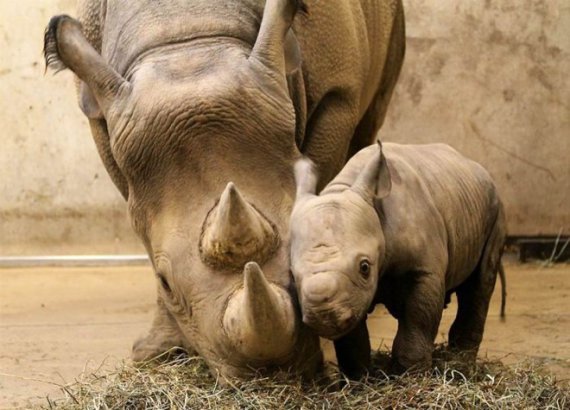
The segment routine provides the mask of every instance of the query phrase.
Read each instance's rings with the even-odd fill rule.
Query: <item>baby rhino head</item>
[[[384,259],[385,245],[379,217],[374,206],[375,199],[388,195],[391,185],[388,171],[380,151],[360,172],[351,186],[345,185],[338,188],[334,181],[319,195],[315,194],[317,178],[313,165],[308,159],[302,159],[296,164],[295,171],[297,187],[297,196],[290,222],[291,236],[291,267],[298,291],[304,322],[321,336],[334,340],[349,332],[364,318],[373,300],[377,287],[379,271]],[[385,186],[379,187],[380,182]]]

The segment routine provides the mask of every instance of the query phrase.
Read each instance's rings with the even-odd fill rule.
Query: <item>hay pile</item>
[[[280,375],[243,382],[238,382],[222,388],[209,373],[203,361],[199,358],[179,356],[166,363],[150,363],[137,368],[124,362],[114,373],[85,375],[73,385],[63,387],[65,398],[47,401],[49,408],[68,409],[206,409],[210,408],[233,409],[406,409],[429,408],[462,409],[570,409],[570,390],[557,384],[553,377],[545,373],[540,366],[527,361],[510,368],[497,361],[479,361],[475,367],[459,370],[462,366],[458,363],[444,361],[439,347],[434,369],[421,374],[388,377],[381,371],[388,359],[386,351],[376,353],[373,374],[363,382],[339,382],[339,375],[331,368],[330,374],[315,382],[307,383],[288,380]]]

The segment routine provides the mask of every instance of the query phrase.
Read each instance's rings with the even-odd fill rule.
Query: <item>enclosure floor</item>
[[[39,402],[47,403],[44,396],[58,395],[59,389],[55,384],[70,382],[86,368],[93,370],[102,365],[111,368],[119,360],[128,356],[132,342],[147,330],[151,321],[155,296],[154,277],[149,268],[78,268],[7,269],[0,271],[0,408],[28,407]],[[506,267],[508,285],[507,322],[499,321],[499,307],[500,293],[497,287],[489,314],[485,336],[480,354],[510,362],[517,361],[527,356],[544,360],[550,369],[563,379],[570,379],[570,264],[541,269],[539,264],[518,265],[509,263]],[[397,324],[384,310],[378,308],[369,320],[373,348],[377,348],[382,344],[390,346]],[[444,313],[439,339],[443,341],[456,310],[453,303]],[[324,342],[327,358],[332,359],[332,343]]]

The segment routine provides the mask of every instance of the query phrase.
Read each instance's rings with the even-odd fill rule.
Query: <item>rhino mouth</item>
[[[343,336],[349,332],[355,327],[359,320],[357,315],[351,309],[346,307],[340,308],[332,308],[322,307],[319,309],[303,309],[303,322],[312,329],[320,336],[331,340],[335,340]]]

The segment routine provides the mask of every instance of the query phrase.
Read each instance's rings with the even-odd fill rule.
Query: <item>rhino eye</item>
[[[367,260],[365,259],[360,262],[360,264],[359,269],[360,273],[364,278],[368,278],[370,274],[371,268],[370,262]]]
[[[157,275],[162,286],[164,290],[168,293],[172,292],[171,291],[171,289],[165,277],[161,274],[157,274]]]

